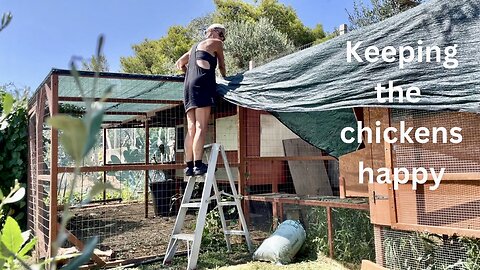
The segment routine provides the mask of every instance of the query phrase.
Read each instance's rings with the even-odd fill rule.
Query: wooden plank
[[[328,206],[334,208],[344,208],[351,209],[364,210],[368,211],[370,206],[366,203],[362,204],[358,203],[354,203],[333,201],[323,201],[312,199],[294,198],[286,197],[274,198],[261,195],[247,195],[249,196],[244,196],[244,200],[249,201],[273,202],[280,202],[284,204],[291,204],[311,206],[315,206],[326,207]]]
[[[392,185],[384,184],[380,184],[375,181],[373,183],[368,185],[369,189],[369,200],[371,217],[371,221],[373,224],[390,226],[392,223],[392,213],[395,213],[395,207],[393,203],[393,206],[391,197],[394,196],[392,192]],[[376,165],[381,167],[383,165],[387,168],[393,168],[391,144],[384,142],[383,137],[380,144],[371,145],[375,152],[375,156],[371,158],[383,159],[383,162],[376,161]],[[380,129],[383,131],[390,125],[389,114],[390,116],[388,109],[376,109],[375,113],[370,112],[370,117],[369,122],[373,123],[377,121],[381,121]],[[370,128],[375,128],[371,124]],[[376,166],[374,170],[379,169]],[[383,149],[381,150],[382,145]]]
[[[326,209],[327,230],[327,236],[329,248],[329,257],[333,259],[334,257],[334,239],[333,235],[334,235],[333,229],[332,218],[332,212],[331,207],[327,206]]]
[[[48,83],[45,83],[44,85],[46,97],[47,99],[48,107],[50,115],[54,115],[53,108],[53,104],[54,102],[53,97],[53,93],[52,89],[48,86]]]
[[[382,231],[382,227],[377,225],[375,225],[373,226],[374,234],[374,243],[375,251],[376,263],[380,265],[384,265],[384,258],[383,245],[384,241]]]
[[[148,165],[150,161],[149,150],[150,152],[150,136],[149,132],[150,132],[148,119],[145,123],[145,165]],[[148,196],[148,188],[149,182],[148,184],[149,174],[149,170],[145,170],[144,181],[144,212],[145,218],[148,218],[148,205],[149,201]]]
[[[49,242],[50,256],[52,257],[56,255],[58,247],[55,247],[55,243],[57,239],[58,229],[58,212],[57,208],[58,204],[57,192],[58,186],[58,155],[59,149],[58,130],[53,128],[52,127],[50,135],[51,143],[50,160],[51,164],[50,169],[51,178],[50,187],[50,208],[49,223],[50,227],[49,232]],[[54,74],[51,77],[51,109],[50,107],[51,117],[52,117],[58,114],[58,75]]]
[[[147,164],[149,165],[143,164],[111,164],[100,166],[81,167],[79,172],[93,172],[112,171],[116,171],[139,170],[158,170],[179,169],[183,169],[185,165],[176,163],[178,164]],[[73,173],[75,168],[73,167],[58,167],[58,173]],[[240,165],[237,163],[229,163],[230,167],[237,167]],[[223,164],[217,164],[217,168],[224,168]]]
[[[294,161],[317,161],[334,160],[338,160],[334,157],[330,156],[320,156],[316,155],[314,156],[306,155],[304,156],[292,156],[278,157],[266,156],[262,157],[258,156],[250,156],[246,157],[246,160],[251,161],[287,161],[291,160]]]
[[[70,232],[71,231],[66,230],[67,238],[68,241],[75,246],[80,250],[82,250],[84,249],[84,245],[82,241],[81,241],[74,235]],[[94,254],[92,254],[92,259],[97,265],[101,267],[106,265],[105,261],[102,260],[98,255]],[[60,226],[60,224],[57,225]]]
[[[342,176],[340,176],[339,179],[339,197],[342,199],[346,198],[345,182],[345,178]]]
[[[459,236],[475,238],[480,238],[480,230],[465,229],[448,227],[435,226],[419,225],[413,224],[397,223],[392,225],[392,229],[407,231],[415,231],[434,234],[438,234],[452,236]]]
[[[332,196],[332,190],[327,172],[323,161],[290,161],[289,159],[288,164],[295,188],[296,194],[301,195],[321,195]],[[283,143],[285,156],[312,156],[317,155],[321,156],[322,154],[321,150],[307,143],[301,139],[286,139],[282,141]]]
[[[397,215],[397,209],[395,191],[392,184],[388,184],[388,202],[389,208],[383,207],[379,207],[378,212],[380,213],[385,212],[385,208],[389,210],[390,224],[394,224],[394,223],[398,222]],[[393,148],[392,144],[388,143],[384,141],[385,168],[390,168],[391,172],[394,167],[393,152],[392,148]],[[391,113],[390,109],[381,109],[385,112],[382,116],[382,131],[387,127],[391,126],[392,123],[391,118]],[[379,221],[377,224],[381,224]],[[388,135],[391,137],[391,134]]]
[[[169,104],[178,105],[183,104],[183,101],[177,100],[167,100],[147,99],[125,98],[108,98],[103,102],[118,103],[133,103],[154,104]],[[58,101],[79,102],[83,102],[83,98],[81,97],[67,97],[63,96],[58,98]],[[98,98],[96,98],[90,100],[99,101],[102,99]]]
[[[340,177],[343,177],[344,179],[345,196],[350,197],[368,197],[368,185],[359,183],[359,162],[366,160],[369,153],[368,149],[364,148],[348,154],[344,155],[339,158],[339,165]]]
[[[372,224],[382,225],[389,226],[391,225],[390,208],[391,207],[390,203],[390,199],[389,199],[391,195],[389,190],[389,186],[386,184],[380,184],[375,182],[375,183],[369,185],[369,189],[370,197],[369,195],[370,215],[370,219]]]
[[[107,153],[107,130],[105,127],[103,130],[103,142],[102,157],[103,165],[107,164],[106,163]],[[107,172],[105,171],[103,171],[103,183],[106,184],[107,180]],[[104,203],[106,200],[106,189],[104,189],[103,192],[103,197]]]
[[[442,182],[445,181],[479,181],[480,179],[480,173],[473,172],[471,173],[444,173],[443,177],[442,178]],[[427,182],[429,182],[434,180],[432,174],[428,174]],[[399,179],[405,179],[405,174],[401,173],[397,175]],[[422,175],[418,174],[420,175],[417,175],[418,179],[422,179]],[[410,175],[409,178],[412,179],[412,175]],[[391,177],[395,176],[392,173]],[[411,181],[410,179],[409,182]]]
[[[381,266],[368,260],[362,260],[361,270],[388,270],[388,269]]]
[[[238,195],[246,195],[246,186],[247,162],[246,158],[247,154],[247,121],[246,123],[247,110],[241,106],[237,106],[238,124],[238,149],[237,153],[238,167]],[[242,208],[247,224],[250,223],[249,206],[245,200],[242,200]],[[235,167],[230,162],[230,167]]]

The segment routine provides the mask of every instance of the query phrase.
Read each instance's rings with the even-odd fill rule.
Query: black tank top
[[[215,72],[217,64],[217,58],[206,51],[201,50],[197,50],[198,42],[191,49],[184,86],[184,103],[186,111],[193,108],[213,106],[214,104],[214,99],[216,92],[216,85]],[[197,60],[204,60],[208,62],[210,66],[210,69],[205,69],[197,65]]]

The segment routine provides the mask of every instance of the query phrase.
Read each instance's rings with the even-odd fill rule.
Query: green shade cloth
[[[240,106],[272,112],[294,132],[307,141],[335,156],[339,156],[354,151],[359,146],[355,144],[345,144],[341,141],[339,131],[348,126],[356,127],[352,107],[388,107],[392,108],[478,112],[480,103],[480,0],[445,1],[441,0],[433,0],[378,23],[340,36],[319,45],[291,54],[239,75],[218,82],[217,91],[227,100]],[[398,57],[396,62],[389,63],[382,60],[372,63],[347,62],[347,41],[355,42],[363,42],[356,51],[365,59],[364,53],[366,48],[373,45],[381,50],[387,46],[394,46],[398,52],[399,46],[410,46],[417,50],[418,40],[422,40],[424,46],[439,46],[442,54],[442,63],[408,62],[403,69],[399,68]],[[394,81],[395,86],[401,86],[404,90],[413,86],[421,89],[421,100],[417,103],[378,103],[374,87],[379,83],[386,87],[389,81]],[[446,69],[443,65],[445,48],[457,44],[457,54],[454,58],[458,60],[459,66],[453,69]]]

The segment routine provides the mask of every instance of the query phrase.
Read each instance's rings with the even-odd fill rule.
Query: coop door
[[[389,185],[374,183],[368,185],[369,193],[369,199],[370,211],[371,223],[379,225],[387,225],[387,226],[391,225],[391,219],[389,197]]]

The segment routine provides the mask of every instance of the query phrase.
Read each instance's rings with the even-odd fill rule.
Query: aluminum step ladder
[[[187,246],[188,265],[186,269],[196,269],[202,237],[203,230],[205,225],[208,207],[210,200],[216,200],[222,227],[228,250],[231,251],[230,235],[240,235],[244,236],[250,253],[252,253],[253,249],[250,236],[241,205],[241,196],[238,195],[226,155],[222,145],[215,143],[214,144],[206,145],[204,149],[211,149],[210,156],[208,159],[208,169],[206,174],[202,176],[192,176],[188,178],[188,182],[182,199],[181,206],[179,210],[163,263],[164,265],[168,265],[172,260],[174,256],[180,239],[185,241]],[[219,190],[215,177],[216,166],[219,153],[221,154],[226,171],[232,194],[227,193]],[[223,206],[236,206],[242,230],[232,230],[228,229],[225,218]],[[185,217],[188,209],[198,209],[198,214],[194,233],[183,233]],[[196,182],[204,182],[203,192],[200,202],[192,201],[191,197],[195,186]],[[214,195],[211,196],[213,186]],[[224,202],[223,198],[230,199]]]

